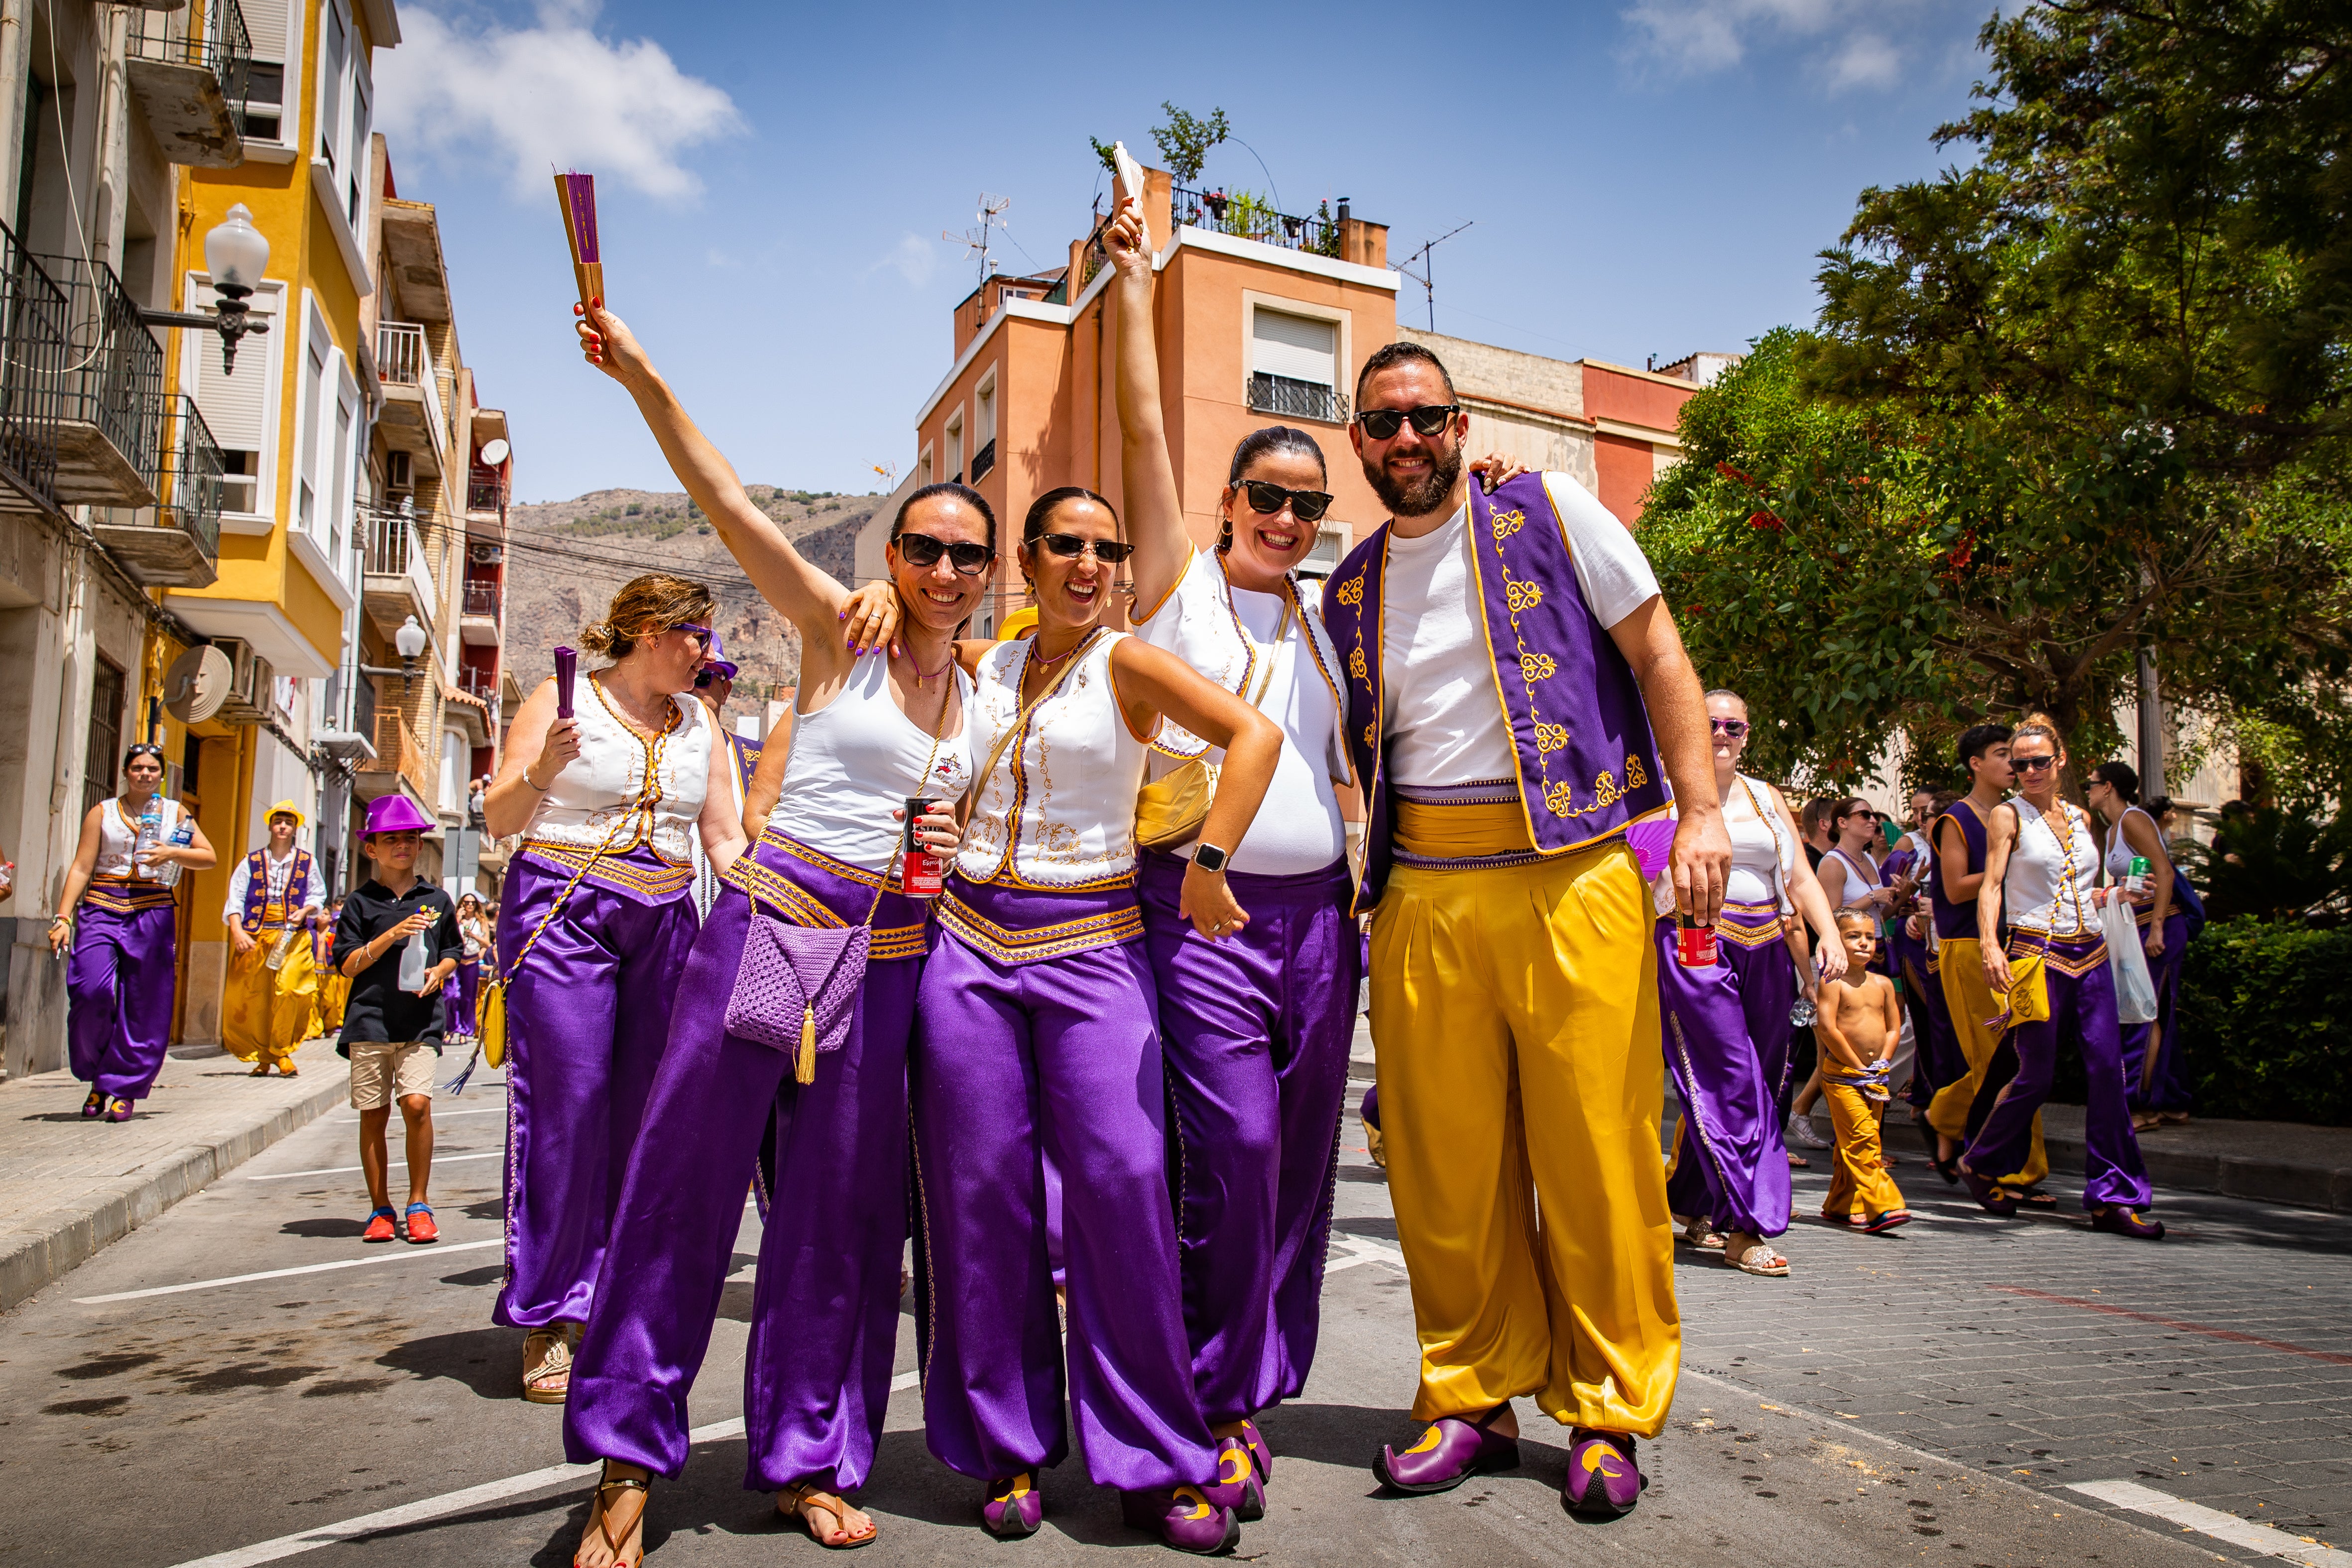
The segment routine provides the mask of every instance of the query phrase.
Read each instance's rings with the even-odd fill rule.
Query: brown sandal
[[[649,1505],[649,1479],[610,1476],[608,1468],[593,1492],[590,1527],[602,1536],[608,1551],[612,1552],[614,1568],[637,1568],[644,1561],[643,1531],[645,1514]],[[618,1489],[637,1491],[644,1496],[636,1514],[624,1538],[617,1541],[610,1535],[605,1493]],[[573,1562],[574,1568],[583,1568],[576,1548]]]
[[[832,1550],[848,1550],[869,1544],[878,1537],[878,1527],[870,1521],[863,1533],[850,1535],[844,1520],[851,1507],[838,1496],[805,1483],[782,1489],[776,1494],[777,1511],[788,1520],[796,1520],[817,1545]],[[822,1532],[808,1513],[812,1508],[832,1514],[835,1524],[831,1531]],[[828,1533],[838,1533],[844,1539],[827,1540]]]
[[[529,1403],[563,1405],[568,1398],[568,1386],[572,1363],[568,1333],[561,1325],[533,1329],[527,1334],[523,1349],[522,1397]]]

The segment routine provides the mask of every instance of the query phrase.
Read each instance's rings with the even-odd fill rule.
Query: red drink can
[[[1677,963],[1684,967],[1710,967],[1719,963],[1718,938],[1712,926],[1697,924],[1686,917],[1677,916]]]
[[[934,898],[943,891],[944,863],[941,858],[924,847],[916,831],[918,819],[936,803],[920,796],[905,798],[906,821],[903,828],[901,879],[904,894],[913,898]]]

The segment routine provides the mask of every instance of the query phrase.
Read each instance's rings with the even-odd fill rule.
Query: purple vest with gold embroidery
[[[243,922],[249,929],[261,926],[268,902],[268,864],[265,850],[256,849],[247,858],[248,886],[243,911]],[[307,889],[312,858],[306,850],[298,847],[294,850],[287,887],[289,894],[298,884]],[[299,904],[284,911],[289,917],[299,908]]]
[[[1500,700],[1512,734],[1521,804],[1538,856],[1560,854],[1606,839],[1642,817],[1664,809],[1671,799],[1638,686],[1629,666],[1583,599],[1564,527],[1540,474],[1526,474],[1487,496],[1475,480],[1468,486],[1474,582]],[[1347,668],[1347,736],[1367,803],[1366,862],[1357,904],[1360,911],[1377,902],[1394,855],[1383,745],[1382,587],[1391,525],[1384,525],[1354,549],[1335,573],[1323,595],[1324,622]]]

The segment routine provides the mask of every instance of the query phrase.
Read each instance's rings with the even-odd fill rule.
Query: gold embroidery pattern
[[[1360,644],[1349,653],[1348,666],[1350,675],[1358,680],[1369,680],[1367,662],[1362,647]]]
[[[1530,688],[1529,696],[1532,703],[1533,693],[1531,689],[1533,682],[1551,678],[1557,671],[1557,665],[1550,656],[1539,653],[1522,651],[1518,658],[1523,679]]]
[[[1378,726],[1376,721],[1366,726],[1363,734],[1363,741],[1366,747],[1378,752]]]
[[[1494,538],[1498,544],[1518,531],[1524,526],[1525,519],[1523,512],[1514,510],[1496,514],[1492,518],[1492,530]]]
[[[84,894],[84,901],[95,907],[117,913],[129,914],[146,909],[171,905],[174,900],[176,889],[148,879],[100,875],[90,879]]]
[[[1360,571],[1356,576],[1335,590],[1338,602],[1352,607],[1361,605],[1366,576]]]
[[[1626,776],[1626,786],[1629,790],[1646,786],[1650,781],[1637,754],[1628,753],[1625,763]]]
[[[965,904],[950,890],[940,899],[937,910],[941,924],[986,956],[1003,964],[1020,964],[1137,940],[1143,932],[1140,904],[1131,904],[1077,920],[1030,930],[1016,931],[999,925]]]
[[[524,842],[521,852],[566,872],[583,874],[585,880],[615,890],[664,900],[688,889],[695,875],[692,865],[676,865],[655,851],[660,868],[650,868],[623,856],[583,851],[567,843],[534,838]]]
[[[1535,726],[1535,732],[1539,752],[1546,753],[1564,749],[1569,743],[1569,731],[1565,726],[1538,721]]]
[[[1539,605],[1543,596],[1540,585],[1533,583],[1523,584],[1515,581],[1507,584],[1507,599],[1509,608],[1514,612],[1520,612],[1533,608]]]

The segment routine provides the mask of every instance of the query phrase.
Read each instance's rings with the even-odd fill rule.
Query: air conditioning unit
[[[386,484],[388,489],[405,490],[413,489],[413,455],[405,450],[394,449],[386,452]]]
[[[226,698],[216,717],[231,724],[257,724],[274,719],[276,707],[274,672],[268,661],[257,654],[249,644],[236,639],[216,638],[214,643],[231,659],[231,675]]]
[[[500,544],[477,542],[469,546],[469,559],[474,564],[488,565],[499,564],[503,559],[503,548]]]

